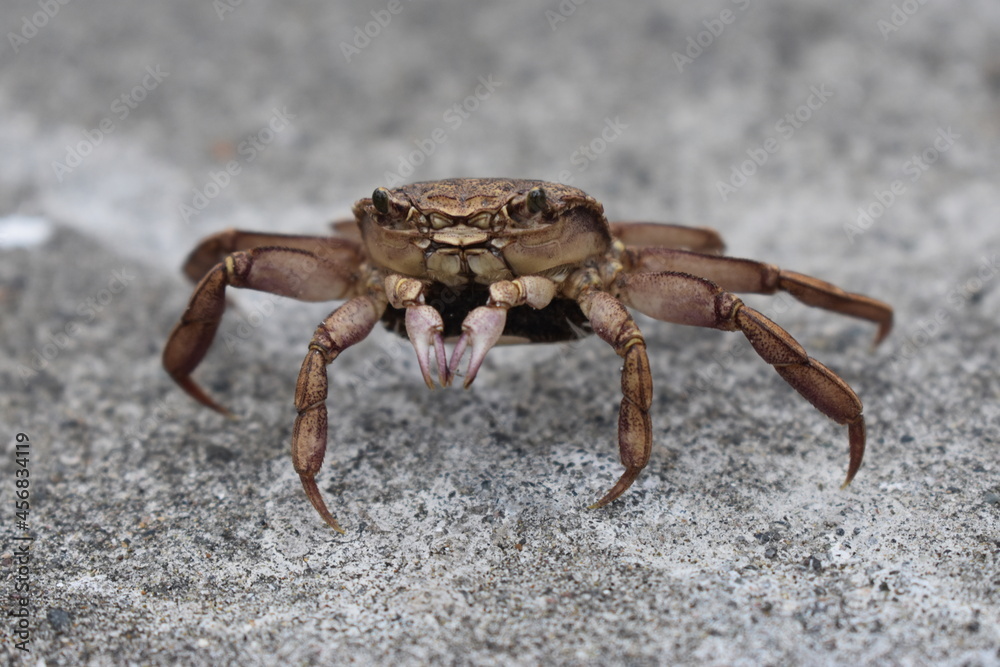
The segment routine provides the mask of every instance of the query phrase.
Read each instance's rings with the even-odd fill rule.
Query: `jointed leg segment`
[[[316,484],[315,477],[322,465],[327,445],[327,411],[328,377],[326,368],[342,351],[366,338],[385,310],[385,301],[378,297],[362,296],[350,300],[333,312],[316,330],[301,368],[296,387],[295,404],[298,413],[293,430],[292,449],[293,466],[299,475],[306,494],[315,509],[329,525],[340,533],[344,532],[328,509]]]
[[[625,260],[628,271],[636,273],[655,272],[670,272],[691,274],[710,280],[726,291],[771,294],[780,290],[787,292],[805,304],[878,323],[879,328],[875,341],[876,345],[886,337],[892,328],[893,312],[888,304],[864,295],[848,292],[830,283],[799,273],[783,270],[771,264],[739,258],[713,256],[667,248],[628,248]]]
[[[226,256],[238,251],[269,248],[279,248],[303,250],[341,268],[356,267],[362,262],[362,253],[359,243],[349,239],[254,232],[235,229],[229,229],[203,239],[188,256],[183,267],[184,272],[192,281],[197,283],[217,264],[225,260]]]
[[[720,235],[712,228],[694,227],[672,224],[645,222],[612,222],[611,227],[612,235],[627,246],[634,248],[656,247],[671,248],[681,248],[699,253],[718,254],[724,250],[724,244]]]
[[[599,500],[589,507],[600,508],[615,500],[630,487],[649,460],[652,443],[652,431],[649,411],[652,399],[652,383],[644,339],[631,316],[620,301],[607,293],[599,291],[584,291],[577,300],[583,312],[589,319],[595,333],[612,346],[615,351],[624,361],[621,378],[622,398],[620,406],[618,431],[620,458],[625,470],[616,484]]]
[[[234,252],[212,268],[199,282],[182,317],[171,333],[163,353],[163,365],[170,375],[187,393],[203,404],[223,414],[230,413],[208,396],[190,376],[205,356],[217,332],[226,305],[225,292],[227,286],[252,289],[308,301],[323,301],[341,298],[353,288],[356,280],[350,267],[337,266],[322,257],[301,249],[271,247]]]
[[[861,465],[865,447],[865,427],[861,402],[851,388],[838,376],[806,353],[790,334],[769,319],[711,281],[682,273],[663,272],[622,275],[615,286],[623,302],[652,317],[676,323],[742,332],[760,356],[767,362],[794,388],[819,410],[838,423],[849,427],[850,459],[845,485],[850,483]]]

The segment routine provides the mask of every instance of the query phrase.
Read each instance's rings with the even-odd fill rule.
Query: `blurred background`
[[[396,174],[405,181],[472,175],[568,180],[605,202],[610,216],[681,220],[716,225],[743,254],[783,244],[821,263],[878,243],[929,254],[944,244],[977,244],[953,210],[958,197],[986,203],[985,174],[995,174],[996,100],[1000,64],[991,45],[997,29],[989,2],[963,2],[947,7],[901,3],[763,3],[733,0],[687,7],[679,3],[641,3],[626,10],[597,2],[506,3],[472,7],[456,2],[340,3],[300,2],[279,6],[264,2],[221,0],[126,8],[111,4],[14,3],[5,5],[2,52],[3,166],[0,202],[6,212],[53,218],[173,267],[194,238],[226,226],[315,231],[326,217],[348,214],[350,204]],[[905,195],[854,245],[842,228],[898,177],[913,189],[940,194],[930,212]],[[903,164],[949,126],[962,137],[946,156],[951,182],[936,168],[911,185]],[[770,138],[773,150],[733,192],[719,188]],[[917,239],[910,231],[917,216],[940,216],[942,223]],[[212,178],[232,160],[240,171],[223,185]],[[759,238],[773,224],[781,233]]]

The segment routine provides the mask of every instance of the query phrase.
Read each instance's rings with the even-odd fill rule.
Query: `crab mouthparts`
[[[447,231],[442,231],[434,232],[431,236],[432,241],[438,244],[459,247],[464,247],[483,244],[489,239],[489,234],[485,231],[462,225],[449,228]]]

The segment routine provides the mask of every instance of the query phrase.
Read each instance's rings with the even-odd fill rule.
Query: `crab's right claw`
[[[472,383],[487,353],[497,342],[501,336],[505,327],[507,312],[505,308],[486,306],[476,308],[468,314],[463,322],[463,332],[453,351],[451,361],[448,369],[449,375],[449,382],[456,375],[462,357],[467,346],[471,347],[469,363],[463,384],[464,388],[468,388]]]

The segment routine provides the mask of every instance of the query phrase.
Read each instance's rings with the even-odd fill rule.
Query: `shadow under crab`
[[[190,377],[210,347],[224,313],[226,286],[253,289],[307,301],[348,300],[322,322],[315,332],[299,374],[295,397],[297,415],[292,440],[292,461],[313,506],[332,528],[343,531],[325,504],[315,479],[327,450],[327,367],[342,351],[364,339],[378,322],[412,341],[425,384],[448,386],[460,375],[469,388],[489,350],[496,344],[565,341],[595,332],[623,358],[618,432],[620,456],[625,469],[617,483],[590,507],[603,507],[626,491],[648,462],[652,444],[651,415],[652,384],[644,339],[626,306],[663,321],[743,333],[760,356],[817,409],[848,429],[850,458],[845,486],[862,466],[866,435],[861,402],[845,381],[809,355],[785,330],[735,296],[734,292],[770,294],[784,290],[805,304],[878,323],[877,345],[892,328],[892,309],[885,303],[767,263],[722,256],[723,242],[714,230],[644,222],[607,222],[601,204],[576,188],[544,181],[470,178],[416,183],[391,190],[379,188],[353,206],[355,219],[334,224],[334,237],[294,236],[229,230],[204,239],[189,256],[184,272],[199,285],[165,346],[162,362],[173,379],[197,401],[227,415]],[[464,373],[459,368],[468,348],[469,360]],[[444,345],[455,341],[450,359]]]

